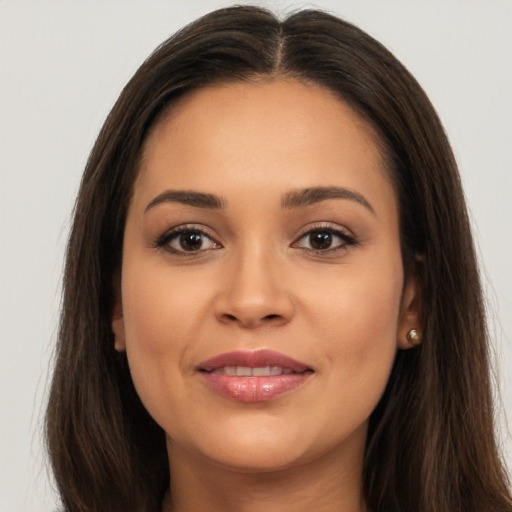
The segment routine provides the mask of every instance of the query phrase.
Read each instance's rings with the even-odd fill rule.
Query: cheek
[[[168,353],[170,349],[179,347],[179,340],[183,338],[193,330],[205,301],[204,287],[199,286],[188,274],[172,273],[163,265],[156,264],[152,266],[127,262],[123,270],[123,312],[127,336],[127,345],[137,346],[141,345],[161,356]]]
[[[186,401],[189,391],[186,387],[183,378],[187,371],[187,363],[190,359],[188,354],[192,347],[190,340],[194,338],[198,328],[197,321],[201,316],[200,309],[205,301],[201,297],[201,287],[191,286],[190,281],[179,275],[168,276],[169,273],[157,265],[142,267],[127,261],[123,269],[122,293],[123,297],[123,313],[125,328],[127,356],[134,385],[145,407],[159,424],[165,423],[165,418],[158,415],[164,411],[176,406],[178,401]]]
[[[372,272],[348,274],[337,280],[333,279],[323,287],[314,299],[316,313],[318,317],[318,324],[323,338],[331,340],[333,347],[349,347],[358,352],[363,352],[375,345],[385,343],[396,342],[396,338],[402,289],[401,266],[396,264],[393,269],[380,273],[377,268]],[[339,334],[333,337],[333,333]]]
[[[340,403],[340,410],[359,411],[361,420],[368,416],[376,405],[386,386],[397,349],[397,330],[402,286],[401,266],[397,265],[396,272],[381,274],[375,272],[366,274],[365,278],[357,277],[345,279],[335,290],[333,285],[329,294],[319,295],[316,302],[317,322],[318,329],[328,360],[326,367],[332,388],[341,391],[334,393]],[[387,278],[382,275],[392,276]]]

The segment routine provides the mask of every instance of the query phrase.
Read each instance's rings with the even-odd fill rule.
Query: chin
[[[224,469],[241,473],[268,473],[281,471],[313,463],[316,460],[328,460],[332,454],[335,458],[355,455],[359,456],[364,448],[366,436],[366,423],[352,429],[347,429],[346,435],[343,435],[343,428],[330,428],[321,431],[305,426],[306,421],[299,422],[294,429],[289,422],[285,422],[265,421],[256,422],[254,417],[252,422],[233,422],[229,425],[217,425],[209,430],[207,434],[194,439],[189,439],[181,444],[186,448],[188,453],[194,452],[198,458]]]
[[[263,447],[259,446],[233,446],[232,449],[210,454],[210,460],[216,465],[241,473],[270,473],[285,470],[305,462],[304,458],[304,453],[288,447],[282,447],[278,449],[274,446]]]
[[[271,472],[285,469],[301,463],[311,449],[311,444],[302,432],[294,432],[291,428],[285,429],[283,424],[275,425],[275,422],[243,422],[242,426],[239,421],[229,425],[225,424],[212,426],[206,433],[202,428],[201,435],[194,438],[182,439],[178,436],[174,439],[168,438],[169,448],[171,452],[179,450],[178,446],[182,447],[190,454],[195,452],[196,457],[204,460],[217,466],[243,473]]]

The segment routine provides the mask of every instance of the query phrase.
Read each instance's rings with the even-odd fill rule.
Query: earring
[[[413,347],[419,346],[421,344],[421,340],[419,335],[416,329],[412,329],[407,333],[406,338],[409,344]]]

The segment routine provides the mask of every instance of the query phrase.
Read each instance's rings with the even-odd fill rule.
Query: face
[[[167,434],[169,453],[185,455],[244,472],[282,469],[336,455],[337,460],[362,459],[368,418],[383,394],[397,349],[405,342],[405,333],[418,325],[416,280],[404,280],[400,248],[397,200],[371,128],[345,104],[321,87],[284,79],[270,82],[222,85],[197,90],[181,100],[153,130],[147,139],[126,222],[120,293],[112,324],[118,350],[126,350],[135,388],[148,411]]]

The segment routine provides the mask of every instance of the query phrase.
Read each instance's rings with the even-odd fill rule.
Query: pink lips
[[[244,402],[254,402],[270,400],[284,393],[295,389],[303,384],[312,375],[313,370],[302,363],[280,353],[268,350],[260,350],[256,351],[238,351],[225,353],[205,361],[198,366],[198,370],[209,387],[219,395],[232,400]]]

